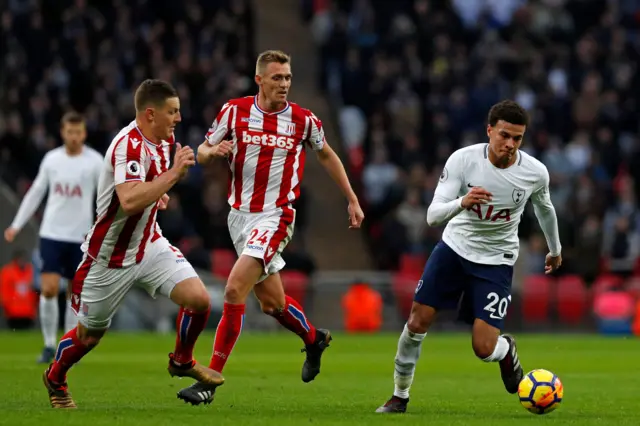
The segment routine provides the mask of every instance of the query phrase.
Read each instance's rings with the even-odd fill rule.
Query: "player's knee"
[[[423,334],[427,332],[434,318],[435,314],[435,310],[428,306],[419,304],[414,302],[411,311],[409,318],[407,322],[407,327],[411,332],[419,334]]]
[[[224,297],[225,302],[229,303],[236,304],[244,303],[244,293],[241,289],[241,286],[235,282],[230,280],[225,288]]]
[[[46,298],[53,298],[57,297],[59,289],[59,277],[57,274],[47,273],[43,273],[41,277],[41,294]]]
[[[205,290],[207,289],[203,288],[193,293],[191,299],[188,304],[187,308],[196,312],[202,312],[208,310],[210,307],[210,294]]]
[[[98,344],[108,329],[90,329],[83,326],[79,325],[77,329],[77,336],[81,343],[88,348],[92,348],[98,345]]]

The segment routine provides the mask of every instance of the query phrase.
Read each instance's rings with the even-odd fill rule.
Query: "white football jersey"
[[[84,146],[80,154],[73,156],[67,155],[66,148],[62,146],[49,151],[42,160],[39,169],[38,174],[23,200],[11,226],[17,229],[21,229],[33,215],[48,191],[48,196],[39,234],[43,238],[64,242],[81,243],[93,224],[95,196],[103,161],[103,157],[96,151],[88,146]]]
[[[533,203],[546,209],[553,208],[548,191],[549,177],[547,169],[541,162],[519,149],[515,163],[506,169],[496,168],[488,158],[488,143],[473,145],[457,150],[450,156],[440,177],[434,198],[443,202],[447,202],[463,197],[475,186],[482,187],[493,195],[492,200],[486,204],[464,209],[449,221],[443,233],[443,241],[462,257],[475,263],[495,265],[502,264],[514,265],[518,257],[519,249],[518,227],[528,199],[531,198]]]

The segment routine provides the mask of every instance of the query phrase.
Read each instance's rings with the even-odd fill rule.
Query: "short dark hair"
[[[488,115],[488,124],[492,126],[496,125],[498,121],[502,120],[511,124],[528,126],[529,120],[529,115],[525,109],[517,103],[511,100],[504,100],[492,106]]]
[[[85,122],[84,116],[75,111],[69,111],[65,113],[61,119],[60,123],[61,127],[65,127],[63,126],[68,123],[73,124],[81,124]]]
[[[140,84],[135,93],[134,100],[136,112],[140,112],[150,104],[156,106],[160,106],[168,99],[174,97],[178,97],[178,94],[176,90],[170,83],[157,79],[147,79]]]

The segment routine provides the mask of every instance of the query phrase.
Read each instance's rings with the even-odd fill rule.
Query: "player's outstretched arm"
[[[358,198],[353,190],[343,164],[339,157],[331,147],[325,141],[320,149],[316,151],[319,160],[321,164],[336,183],[346,197],[349,204],[348,208],[349,216],[349,228],[360,228],[361,224],[364,219],[364,214],[359,204]]]
[[[187,170],[195,164],[195,156],[192,149],[187,146],[183,147],[178,144],[172,168],[162,174],[156,179],[150,182],[144,182],[140,180],[121,183],[116,186],[116,192],[122,208],[126,215],[131,216],[141,212],[150,205],[157,202],[186,174]]]
[[[216,158],[223,158],[228,156],[232,152],[233,148],[233,143],[230,141],[224,140],[212,146],[208,141],[203,142],[197,149],[197,160],[198,164],[205,165],[209,163]]]
[[[43,199],[47,191],[49,183],[47,170],[48,166],[47,156],[46,155],[41,164],[37,175],[33,183],[25,195],[21,203],[17,213],[10,227],[6,229],[4,234],[6,242],[13,242],[16,236],[37,210]]]
[[[556,212],[550,198],[549,185],[549,175],[545,167],[541,181],[541,185],[539,189],[533,193],[531,198],[536,217],[545,236],[550,253],[545,258],[545,273],[549,274],[559,268],[562,262],[561,251],[561,246]]]
[[[197,148],[197,162],[202,165],[206,165],[216,158],[223,158],[228,156],[232,152],[233,146],[233,142],[226,140],[231,134],[231,128],[230,124],[234,119],[236,111],[236,106],[231,103],[226,103],[219,112],[205,136],[205,141]]]

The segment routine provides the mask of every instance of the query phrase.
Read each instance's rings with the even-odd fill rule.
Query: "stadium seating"
[[[559,320],[564,324],[570,324],[575,325],[580,323],[584,318],[588,310],[588,294],[584,281],[580,276],[574,275],[561,276],[557,280],[557,312]]]
[[[404,253],[400,258],[400,264],[399,273],[411,276],[412,275],[416,277],[420,276],[424,268],[426,260],[427,260],[425,256],[421,254],[412,254]]]
[[[614,289],[618,289],[622,287],[624,282],[623,278],[617,275],[609,273],[605,273],[598,276],[595,280],[592,286],[592,292],[594,296],[602,292]]]
[[[544,323],[549,320],[550,309],[553,294],[552,287],[555,283],[548,276],[542,275],[531,275],[526,277],[523,283],[521,291],[522,307],[522,313],[523,321],[527,324]]]
[[[406,320],[409,316],[418,280],[415,276],[408,275],[400,273],[393,274],[392,283],[392,292],[394,296],[399,315],[402,320]]]
[[[640,277],[636,276],[635,276],[627,280],[624,287],[627,292],[637,301],[640,301]]]

